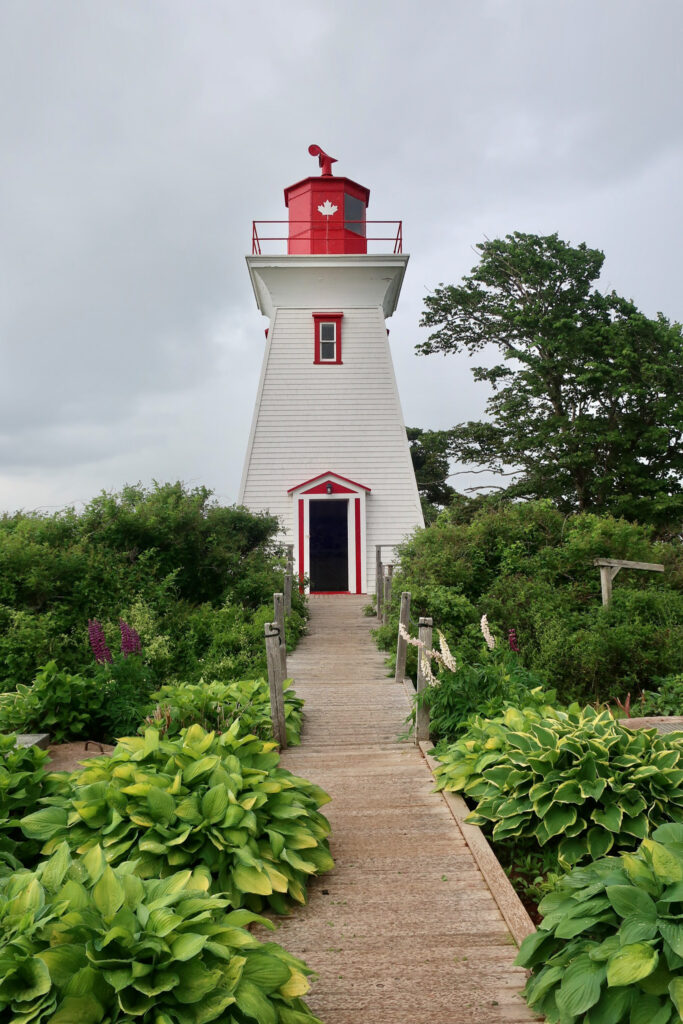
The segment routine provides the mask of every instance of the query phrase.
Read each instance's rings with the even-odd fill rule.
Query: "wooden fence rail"
[[[415,744],[429,740],[430,724],[430,716],[428,703],[422,697],[428,685],[427,671],[428,663],[423,657],[422,651],[432,649],[433,621],[431,617],[420,617],[418,624],[418,637],[417,676],[415,684],[406,673],[406,664],[408,641],[402,633],[409,634],[411,592],[402,592],[397,643],[395,675],[395,682],[402,682],[416,690],[416,712],[414,734]]]
[[[274,739],[281,749],[285,749],[287,745],[285,723],[283,684],[285,676],[283,669],[283,659],[280,648],[285,645],[279,621],[266,623],[264,628],[266,649],[269,689],[270,693],[271,715]]]
[[[409,630],[411,594],[408,592],[402,592],[401,599],[397,645],[395,675],[395,682],[402,683],[405,677],[406,667],[407,650],[408,642],[402,635],[401,626],[407,633]]]

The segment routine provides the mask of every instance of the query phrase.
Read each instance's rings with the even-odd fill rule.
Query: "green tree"
[[[413,427],[407,427],[407,433],[413,467],[426,521],[431,523],[440,509],[449,504],[456,491],[447,483],[449,472],[450,431],[427,431]]]
[[[494,388],[487,405],[488,421],[459,423],[451,433],[449,455],[462,463],[482,466],[497,474],[514,469],[515,480],[505,489],[508,497],[551,498],[560,510],[605,512],[655,524],[662,530],[678,530],[683,509],[683,338],[680,326],[660,315],[648,319],[633,303],[612,292],[602,293],[595,287],[605,255],[583,244],[573,247],[553,235],[543,237],[517,233],[478,245],[480,262],[458,287],[441,285],[426,297],[422,324],[434,332],[417,349],[421,354],[467,352],[472,355],[492,346],[500,356],[492,366],[475,366],[473,376]]]

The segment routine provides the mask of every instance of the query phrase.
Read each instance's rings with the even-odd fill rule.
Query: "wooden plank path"
[[[308,905],[279,920],[280,930],[274,937],[319,974],[306,1001],[325,1024],[456,1024],[535,1021],[520,995],[525,973],[512,965],[518,948],[443,796],[433,793],[433,779],[423,755],[411,742],[398,742],[410,704],[404,688],[387,677],[384,661],[369,633],[376,622],[361,615],[367,597],[312,596],[309,632],[289,659],[288,672],[307,705],[302,746],[283,752],[284,767],[321,785],[333,798],[323,809],[332,824],[331,849],[336,862],[335,870],[312,882]]]

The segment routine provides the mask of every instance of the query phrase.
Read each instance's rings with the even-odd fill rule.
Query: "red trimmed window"
[[[342,363],[342,313],[313,313],[315,331],[314,364],[333,364],[338,365]]]

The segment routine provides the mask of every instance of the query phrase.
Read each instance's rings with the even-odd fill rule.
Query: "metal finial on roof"
[[[321,176],[332,176],[332,171],[331,167],[332,163],[337,162],[337,159],[330,156],[323,151],[319,146],[313,144],[308,147],[309,154],[313,156],[318,156],[319,161],[319,165],[321,168]]]

